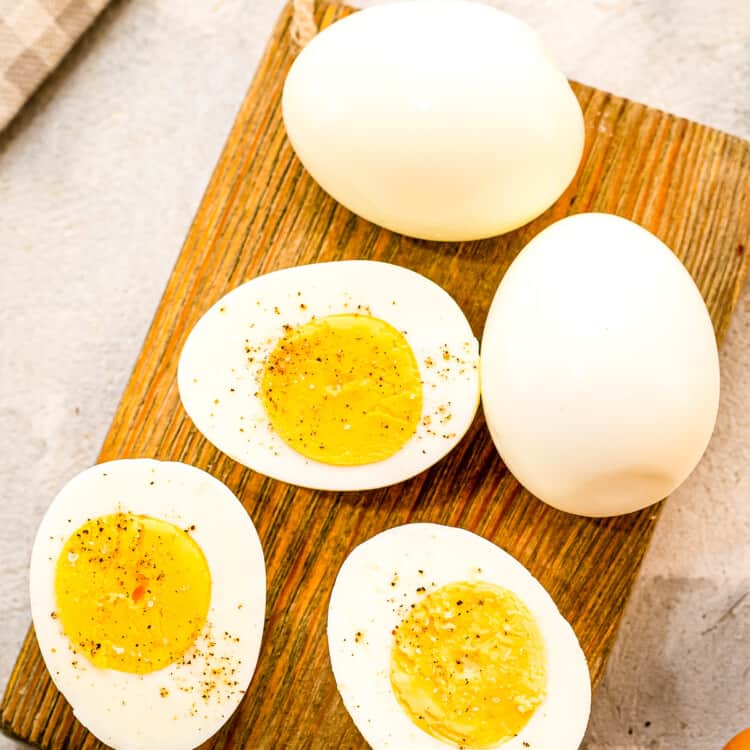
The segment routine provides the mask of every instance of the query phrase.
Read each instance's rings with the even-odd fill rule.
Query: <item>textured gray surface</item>
[[[70,476],[94,460],[166,280],[238,106],[282,3],[278,0],[123,0],[116,2],[0,140],[0,488],[0,682],[4,684],[29,621],[26,568],[35,528],[52,495]],[[716,434],[701,465],[667,505],[624,622],[605,680],[595,696],[588,750],[714,750],[750,720],[750,595],[750,531],[750,290],[746,288],[722,353],[723,393]],[[495,2],[536,25],[569,76],[750,138],[750,4],[745,0],[556,0]],[[16,746],[0,738],[0,750]]]

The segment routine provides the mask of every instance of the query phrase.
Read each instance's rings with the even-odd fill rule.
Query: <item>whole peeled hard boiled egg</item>
[[[197,747],[221,728],[237,708],[253,675],[260,648],[265,616],[265,565],[260,542],[252,521],[230,489],[206,473],[186,464],[140,459],[125,459],[96,465],[71,479],[55,497],[41,523],[33,546],[30,570],[30,600],[35,632],[44,661],[56,686],[71,705],[77,719],[101,741],[118,750],[184,750]]]
[[[331,594],[327,626],[330,659],[338,690],[356,726],[374,750],[425,750],[445,748],[501,748],[505,750],[578,750],[589,718],[591,688],[587,664],[575,634],[543,587],[520,562],[491,542],[463,529],[427,523],[413,523],[386,530],[356,547],[341,566]]]
[[[366,490],[403,481],[430,467],[454,447],[469,428],[479,404],[478,344],[461,309],[445,290],[422,275],[391,263],[361,260],[309,264],[283,269],[253,278],[218,300],[195,325],[182,350],[178,370],[179,393],[185,409],[200,431],[223,452],[253,470],[296,485],[326,490]]]
[[[632,512],[664,498],[684,481],[702,456],[714,428],[719,400],[719,362],[714,330],[703,298],[687,270],[665,243],[635,223],[611,214],[578,214],[552,224],[531,240],[510,266],[493,298],[484,329],[481,347],[482,402],[489,431],[506,465],[525,487],[542,500],[558,509],[587,516],[608,516]]]
[[[368,8],[338,21],[319,33],[300,53],[288,73],[283,92],[283,118],[290,141],[301,162],[324,190],[353,212],[388,229],[418,238],[451,241],[469,240],[501,234],[529,222],[555,202],[573,178],[583,153],[584,131],[582,111],[566,79],[549,56],[536,32],[515,17],[484,4],[459,0],[410,0]]]

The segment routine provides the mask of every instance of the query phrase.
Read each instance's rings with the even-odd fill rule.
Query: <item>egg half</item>
[[[232,491],[205,472],[185,464],[144,459],[128,459],[99,464],[72,478],[53,500],[38,530],[32,552],[30,572],[31,609],[38,644],[53,682],[73,708],[76,718],[100,740],[118,750],[183,750],[197,747],[223,725],[237,708],[253,675],[260,648],[265,612],[265,566],[261,545],[252,522]]]
[[[573,631],[541,584],[513,557],[489,541],[463,529],[427,523],[415,523],[388,529],[356,547],[342,565],[331,594],[327,630],[331,664],[340,695],[356,726],[373,749],[502,748],[506,750],[578,750],[590,713],[590,680],[587,663]]]
[[[215,303],[196,324],[182,350],[178,371],[179,392],[185,409],[200,431],[219,449],[254,471],[300,486],[332,490],[364,490],[400,482],[428,468],[452,449],[469,428],[479,403],[478,344],[463,313],[453,299],[438,285],[413,271],[388,263],[352,260],[299,266],[262,275],[240,286]]]
[[[631,221],[612,215],[595,213],[570,216],[547,227],[523,249],[502,279],[490,308],[483,333],[481,359],[483,408],[490,433],[505,463],[518,480],[540,499],[561,510],[589,516],[609,516],[638,510],[665,497],[684,481],[700,459],[713,432],[719,401],[719,363],[715,336],[707,308],[691,276],[673,252],[654,235]]]
[[[304,166],[325,191],[356,214],[393,231],[424,239],[455,241],[482,238],[506,232],[530,221],[557,200],[575,175],[583,151],[584,125],[581,108],[563,73],[556,67],[536,33],[522,21],[489,5],[461,0],[410,0],[364,9],[325,28],[299,54],[286,77],[282,102],[283,118],[291,144]]]

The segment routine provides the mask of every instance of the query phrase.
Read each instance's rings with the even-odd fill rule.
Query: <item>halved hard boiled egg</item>
[[[584,735],[590,711],[590,681],[587,663],[572,629],[547,592],[521,563],[489,541],[463,529],[417,522],[386,530],[358,546],[342,564],[330,597],[327,631],[332,669],[344,703],[358,729],[372,747],[416,750],[451,747],[550,750],[577,750]]]
[[[296,485],[328,490],[364,490],[396,483],[425,470],[452,449],[469,428],[479,403],[478,344],[465,317],[455,301],[441,287],[416,272],[389,263],[355,260],[297,266],[257,277],[223,296],[198,322],[184,345],[178,368],[178,383],[183,406],[200,431],[223,452],[256,471]]]
[[[253,675],[260,648],[265,614],[265,566],[261,546],[252,521],[230,489],[206,473],[185,464],[144,459],[127,459],[96,465],[70,480],[52,502],[38,530],[32,553],[30,575],[31,608],[38,644],[53,681],[71,705],[78,720],[105,743],[119,750],[182,750],[199,746],[227,721],[240,702]]]

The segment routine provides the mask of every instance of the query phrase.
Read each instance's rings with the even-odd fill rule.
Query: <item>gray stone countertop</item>
[[[279,0],[122,0],[116,1],[0,139],[0,451],[2,472],[0,512],[0,683],[4,685],[29,622],[27,566],[36,526],[55,492],[75,473],[93,463],[194,212],[283,1]],[[595,694],[587,750],[715,750],[750,721],[750,369],[750,287],[745,287],[722,353],[722,398],[716,433],[700,466],[667,503],[626,615],[604,681]],[[565,71],[574,78],[750,139],[750,3],[743,0],[498,0],[496,4],[527,20],[538,29]],[[0,749],[16,747],[3,737]]]

